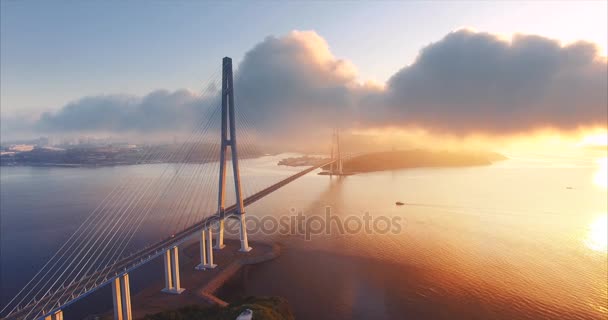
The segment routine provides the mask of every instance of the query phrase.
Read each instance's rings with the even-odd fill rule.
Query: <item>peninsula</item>
[[[418,149],[407,150],[391,151],[370,153],[347,158],[343,160],[343,172],[354,173],[381,171],[413,168],[434,167],[461,167],[490,165],[495,162],[508,159],[499,153],[478,151],[473,152],[463,151],[434,151]]]

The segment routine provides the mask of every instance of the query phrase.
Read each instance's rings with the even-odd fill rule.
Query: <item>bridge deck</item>
[[[63,293],[52,294],[43,299],[22,308],[7,316],[7,319],[38,319],[72,304],[85,297],[97,289],[110,283],[118,276],[131,271],[163,254],[167,249],[181,244],[194,234],[218,221],[219,217],[216,213],[187,228],[171,237],[164,239],[133,254],[105,268],[87,276],[62,289]],[[336,160],[332,160],[306,169],[274,184],[244,199],[244,205],[248,206],[277,190],[303,176],[317,169],[330,164]],[[225,209],[226,218],[237,215],[236,204]],[[106,278],[100,278],[107,274],[113,275]],[[78,292],[71,296],[70,292]],[[99,278],[98,282],[90,284]],[[46,304],[46,310],[42,309]]]

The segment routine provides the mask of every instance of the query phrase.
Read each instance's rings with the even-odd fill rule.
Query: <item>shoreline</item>
[[[223,270],[204,286],[200,291],[200,295],[209,300],[210,303],[222,306],[227,306],[229,303],[216,296],[216,293],[238,273],[244,266],[251,265],[255,265],[273,260],[279,257],[281,253],[281,247],[275,243],[269,243],[259,241],[251,243],[258,246],[263,245],[270,246],[270,251],[264,253],[258,256],[244,257],[241,259],[236,260],[232,262]]]
[[[209,306],[217,305],[221,307],[229,306],[227,302],[215,295],[225,284],[234,278],[244,266],[258,264],[273,260],[281,254],[281,248],[278,244],[261,241],[252,241],[251,245],[254,249],[248,253],[238,253],[239,241],[232,239],[225,239],[226,247],[220,250],[214,250],[214,260],[218,266],[214,269],[201,271],[194,268],[199,262],[199,242],[190,243],[180,249],[180,270],[181,286],[186,290],[181,294],[177,295],[160,292],[164,286],[163,274],[159,274],[150,284],[131,297],[133,319],[140,319],[147,315],[195,304]],[[92,315],[86,319],[112,319],[114,310],[108,310],[102,314]]]

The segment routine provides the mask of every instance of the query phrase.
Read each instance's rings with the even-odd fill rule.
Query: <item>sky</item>
[[[183,89],[200,91],[205,79],[218,68],[222,56],[231,56],[239,66],[248,53],[270,36],[280,39],[289,38],[293,30],[311,31],[324,41],[331,58],[346,61],[353,70],[353,79],[346,80],[361,83],[371,81],[385,87],[400,70],[415,63],[423,48],[440,41],[451,32],[464,28],[490,34],[494,37],[508,41],[514,34],[523,33],[556,40],[564,46],[583,39],[598,45],[598,55],[605,56],[607,44],[607,1],[580,2],[489,2],[341,2],[232,2],[224,3],[181,1],[174,2],[108,1],[86,2],[64,1],[47,2],[6,0],[1,2],[0,31],[0,107],[4,122],[12,117],[38,118],[45,112],[58,112],[81,98],[105,95],[127,95],[145,97],[159,89],[173,91]]]

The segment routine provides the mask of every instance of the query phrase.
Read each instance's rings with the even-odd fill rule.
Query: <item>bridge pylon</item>
[[[223,57],[222,80],[222,89],[221,93],[222,97],[221,132],[220,166],[219,179],[218,204],[219,227],[215,249],[222,249],[224,245],[225,196],[226,184],[226,168],[228,147],[230,147],[235,190],[237,211],[240,227],[240,238],[241,246],[239,251],[243,252],[247,252],[251,250],[248,244],[246,225],[245,211],[241,187],[236,134],[235,110],[232,63],[232,59],[228,57]]]
[[[343,165],[340,147],[339,129],[335,128],[332,135],[331,154],[331,160],[333,161],[330,165],[329,171],[330,175],[336,174],[337,175],[343,175]]]

